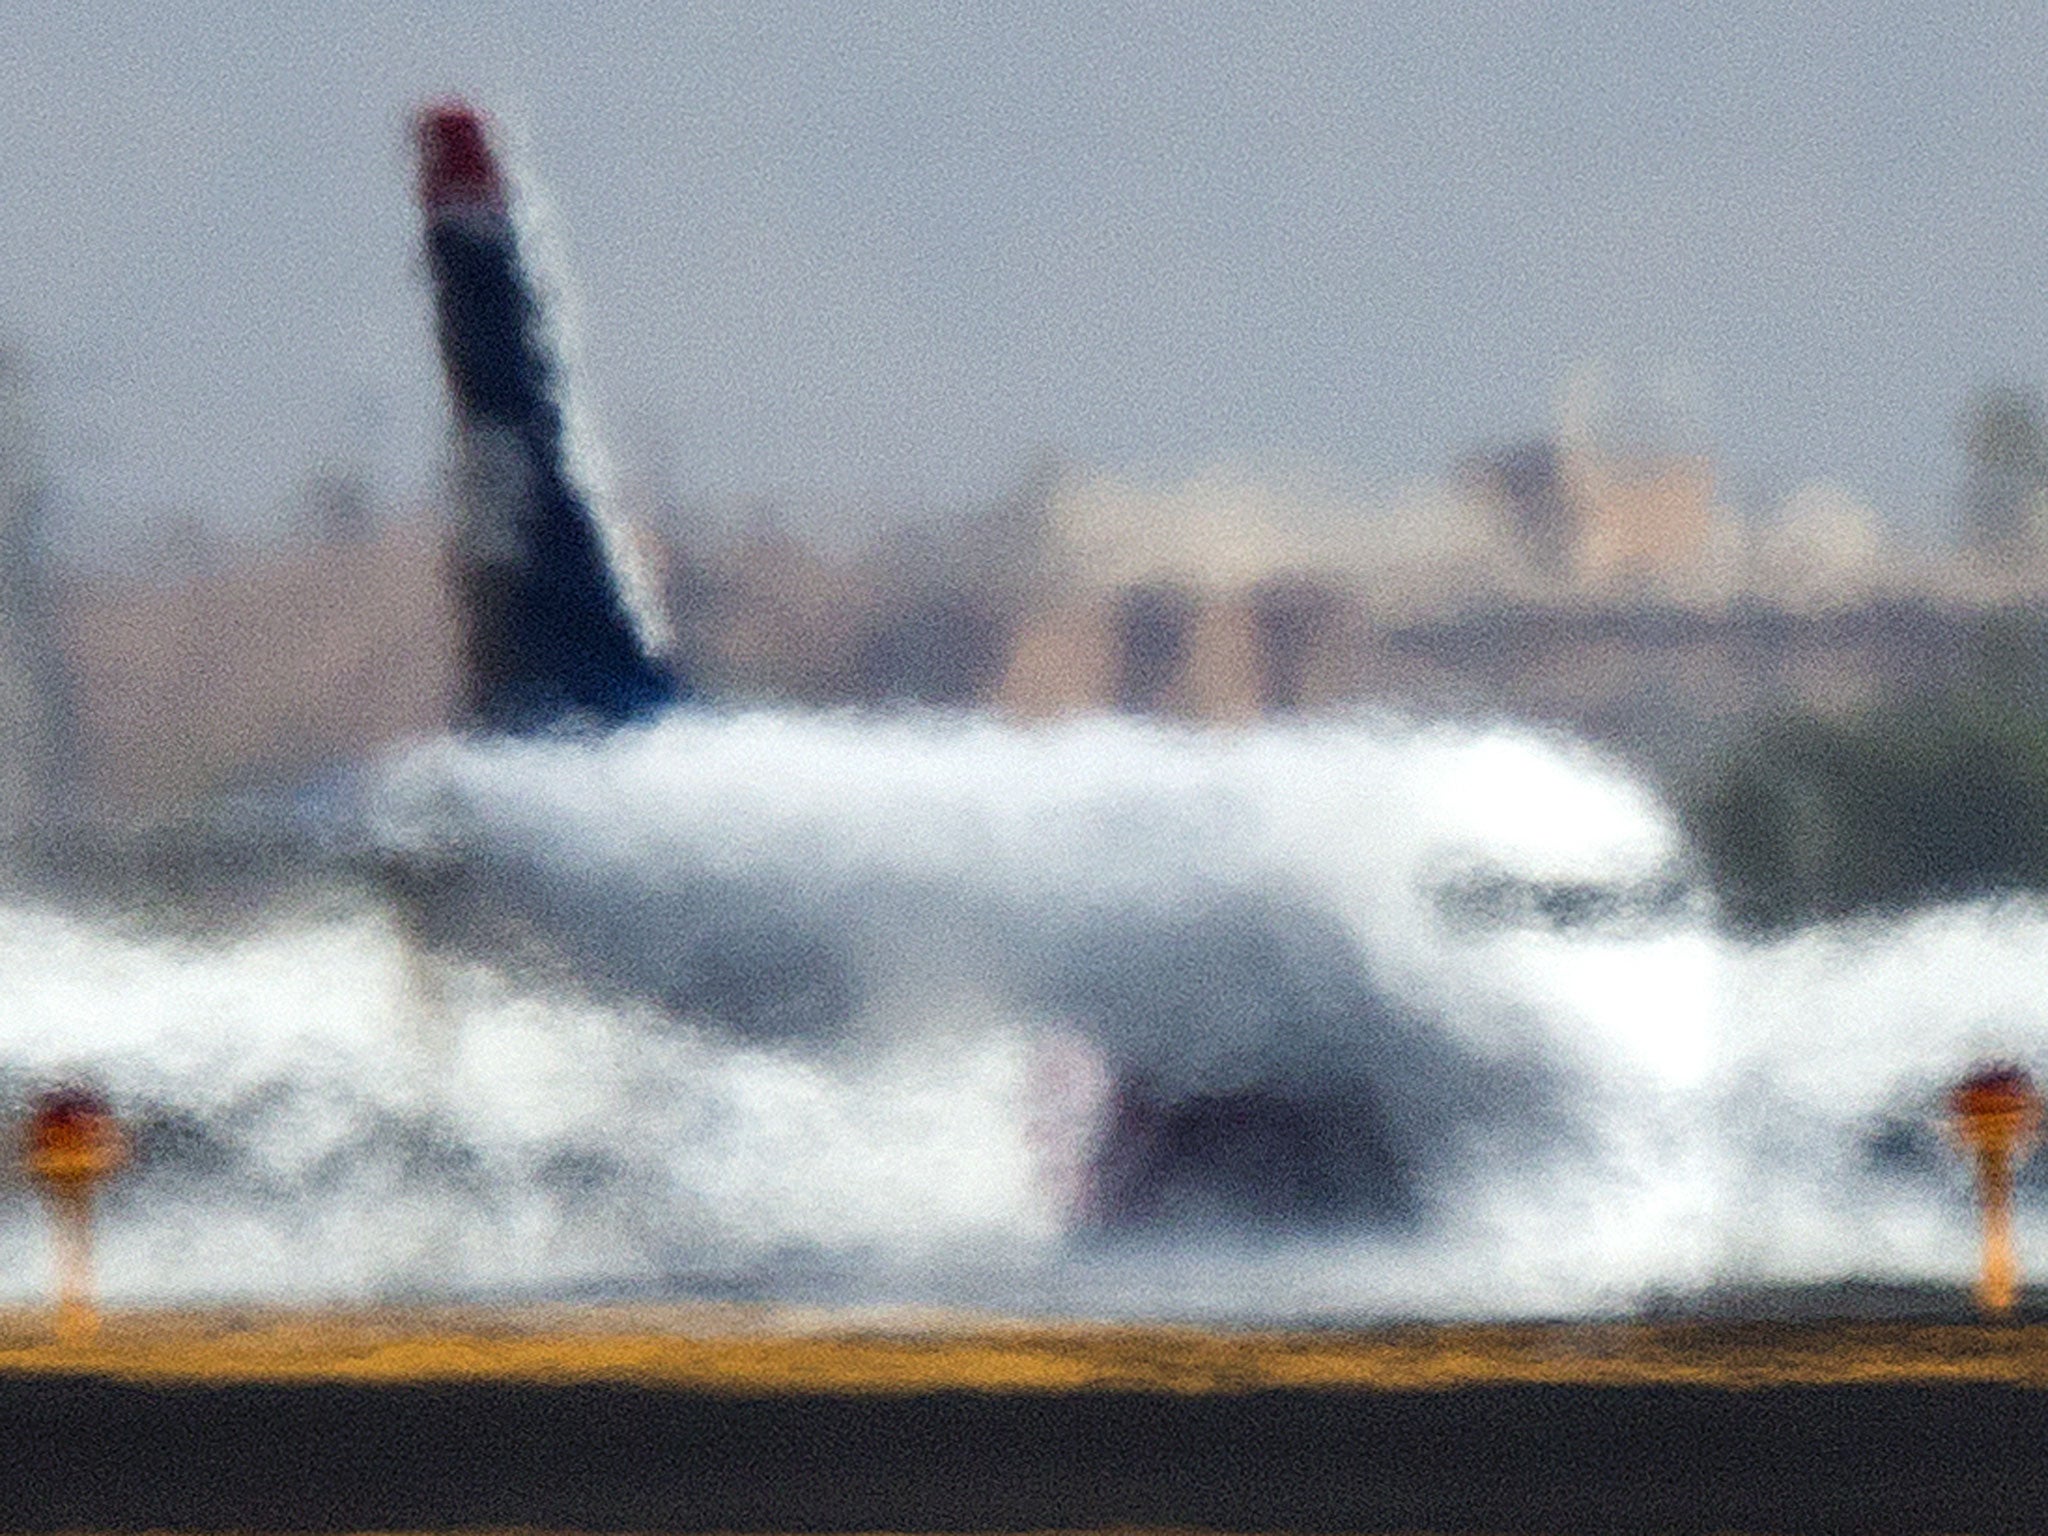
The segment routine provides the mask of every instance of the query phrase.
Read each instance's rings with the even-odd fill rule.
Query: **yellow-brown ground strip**
[[[1736,1389],[1791,1385],[1990,1383],[2048,1389],[2048,1323],[2019,1326],[1869,1322],[1401,1326],[1350,1331],[1236,1331],[903,1314],[857,1316],[734,1308],[616,1308],[503,1310],[468,1308],[311,1313],[238,1311],[113,1313],[91,1343],[58,1344],[45,1313],[0,1311],[0,1376],[93,1376],[146,1383],[612,1383],[739,1395],[798,1393],[910,1394],[949,1390],[1035,1393],[1128,1390],[1196,1394],[1288,1389],[1415,1391],[1494,1384],[1687,1385]]]

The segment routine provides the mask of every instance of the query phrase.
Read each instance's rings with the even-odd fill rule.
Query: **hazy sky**
[[[1954,422],[1969,387],[1989,378],[2048,383],[2048,6],[1543,4],[1197,7],[344,2],[305,6],[1,1],[0,331],[35,362],[54,466],[79,515],[139,526],[183,508],[222,524],[272,522],[316,458],[357,455],[394,495],[430,489],[445,427],[416,249],[405,119],[424,95],[461,90],[509,121],[559,220],[579,307],[586,390],[615,462],[696,498],[772,497],[858,509],[910,497],[940,506],[996,493],[1043,447],[1092,468],[1167,475],[1222,460],[1306,464],[1381,486],[1440,472],[1474,446],[1544,430],[1567,378],[1593,361],[1668,388],[1721,461],[1732,498],[1756,511],[1808,479],[1837,479],[1910,527],[1938,527],[1960,474]]]

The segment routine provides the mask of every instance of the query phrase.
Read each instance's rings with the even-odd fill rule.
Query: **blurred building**
[[[864,574],[850,562],[829,560],[811,545],[770,528],[749,531],[734,547],[703,561],[672,557],[664,590],[680,636],[690,655],[690,672],[710,695],[821,704],[843,698],[852,690],[848,670],[861,642],[861,623],[873,602]]]
[[[1966,469],[1960,504],[1963,548],[1980,560],[1992,563],[2037,561],[2048,548],[2048,421],[2037,393],[2013,385],[1977,390],[1966,407],[1961,429]]]
[[[1767,528],[1745,529],[1716,504],[1711,464],[1683,456],[1625,458],[1535,441],[1477,460],[1454,480],[1380,497],[1221,472],[1163,486],[1043,471],[976,516],[885,529],[839,550],[769,525],[722,537],[678,524],[642,542],[662,586],[683,667],[713,699],[994,709],[1021,720],[1117,710],[1220,725],[1379,703],[1550,720],[1653,755],[1680,756],[1728,723],[1765,710],[1835,710],[1999,679],[2048,694],[2048,621],[2040,593],[1961,561],[1912,563],[1886,546],[1874,515],[1836,487],[1805,487]],[[0,812],[19,821],[54,803],[149,817],[258,783],[287,784],[450,723],[459,695],[460,653],[436,520],[378,522],[359,483],[331,474],[312,486],[307,531],[295,547],[241,558],[193,550],[155,576],[49,583],[33,555],[9,558],[12,588],[0,613],[0,711],[12,724],[13,757],[0,761]],[[15,488],[0,527],[0,550],[34,545],[34,498]]]
[[[73,584],[57,611],[55,630],[71,672],[76,794],[97,809],[147,817],[241,788],[307,777],[400,739],[445,729],[457,696],[457,648],[453,611],[443,583],[440,534],[424,519],[374,530],[351,516],[321,542],[171,579],[104,579]]]
[[[1610,596],[1677,595],[1699,588],[1710,577],[1717,552],[1724,546],[1728,514],[1717,505],[1712,461],[1702,453],[1612,452],[1583,442],[1568,446],[1544,439],[1522,443],[1474,461],[1465,477],[1473,492],[1491,505],[1533,567],[1550,576],[1557,588]]]
[[[1705,568],[1713,549],[1718,512],[1711,464],[1704,455],[1617,457],[1584,448],[1565,454],[1564,479],[1568,502],[1577,513],[1571,540],[1571,571],[1578,583],[1596,588],[1680,587]]]
[[[1107,477],[1043,476],[980,520],[890,531],[867,550],[836,558],[782,532],[676,557],[676,625],[715,659],[716,693],[817,703],[891,701],[992,708],[1022,720],[1114,710],[1216,724],[1382,703],[1550,720],[1650,754],[1681,757],[1732,721],[1769,710],[1831,711],[1968,685],[1983,675],[1990,625],[2006,672],[2042,629],[2036,598],[1957,565],[1909,560],[1885,544],[1875,515],[1833,486],[1803,488],[1768,527],[1749,529],[1719,504],[1711,462],[1702,455],[1608,452],[1582,439],[1569,448],[1539,440],[1473,461],[1456,479],[1381,498],[1221,471],[1162,486]]]
[[[1215,473],[1170,486],[1144,486],[1107,478],[1066,482],[1051,492],[1032,600],[1021,610],[997,699],[1014,714],[1034,716],[1088,709],[1119,709],[1216,722],[1335,707],[1373,695],[1376,635],[1444,607],[1535,591],[1531,568],[1484,507],[1452,490],[1427,484],[1391,498],[1359,498],[1327,486],[1271,484],[1241,474]]]

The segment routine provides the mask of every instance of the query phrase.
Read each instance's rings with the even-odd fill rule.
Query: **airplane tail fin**
[[[514,205],[484,117],[465,103],[450,101],[425,108],[416,120],[420,197],[443,366],[453,409],[464,494],[450,567],[466,632],[469,723],[487,730],[525,732],[575,722],[614,726],[644,716],[684,695],[683,684],[652,642],[658,623],[635,600],[622,567],[619,531],[608,525],[574,466],[561,360],[549,337],[545,308],[523,255]]]

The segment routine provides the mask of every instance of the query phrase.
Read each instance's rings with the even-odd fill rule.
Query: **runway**
[[[324,1530],[968,1531],[1189,1527],[1216,1530],[1619,1532],[2039,1530],[2048,1482],[2048,1329],[1905,1324],[1615,1325],[1243,1335],[937,1319],[868,1321],[710,1312],[520,1320],[476,1314],[113,1320],[101,1347],[68,1352],[37,1342],[24,1318],[0,1324],[0,1484],[7,1530]]]

